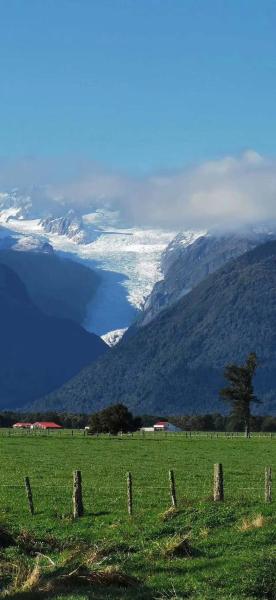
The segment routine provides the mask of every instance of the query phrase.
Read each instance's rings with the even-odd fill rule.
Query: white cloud
[[[0,161],[0,189],[17,186],[28,188],[33,185],[38,186],[36,197],[41,194],[44,201],[61,203],[79,207],[82,211],[93,205],[106,205],[120,209],[126,220],[136,224],[159,225],[176,228],[221,226],[225,227],[271,221],[276,221],[276,160],[263,157],[251,149],[238,157],[229,156],[218,160],[205,162],[201,165],[172,172],[157,173],[142,177],[136,177],[100,167],[94,163],[67,161],[53,161],[29,160],[14,162]]]

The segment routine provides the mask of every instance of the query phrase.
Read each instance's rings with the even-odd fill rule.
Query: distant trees
[[[227,423],[228,417],[224,415],[217,413],[210,414],[194,415],[172,416],[168,417],[168,421],[174,424],[179,427],[184,431],[225,431],[227,427]],[[142,416],[143,426],[149,424],[144,422],[144,418]],[[150,425],[157,421],[155,418]]]
[[[141,415],[141,418],[133,417],[131,423],[127,419],[128,426],[127,430],[131,431],[143,426],[151,426],[159,420],[166,420],[178,426],[184,431],[213,431],[220,432],[224,431],[233,432],[238,432],[244,430],[244,419],[238,414],[231,412],[229,415],[216,413],[192,415],[171,416],[167,415]],[[103,425],[100,412],[92,416],[86,414],[47,412],[49,413],[35,412],[25,412],[3,411],[0,415],[0,427],[10,427],[15,423],[19,421],[35,422],[36,421],[53,421],[68,429],[83,429],[93,417],[94,424],[93,431],[101,432]],[[276,416],[268,415],[251,415],[250,422],[250,430],[258,432],[276,432]],[[105,431],[109,431],[104,423]]]
[[[25,412],[5,411],[0,414],[0,427],[10,427],[15,423],[19,421],[28,422],[32,423],[38,421],[52,421],[63,426],[64,428],[73,429],[84,428],[87,423],[88,416],[86,414],[64,413],[58,413],[54,411],[42,412]]]
[[[97,433],[110,433],[114,435],[120,432],[126,433],[137,430],[141,425],[141,419],[138,417],[134,417],[127,407],[122,404],[117,404],[108,407],[99,412],[92,414],[89,420],[89,424],[92,432]]]
[[[232,416],[233,420],[242,421],[244,425],[246,437],[250,437],[251,405],[260,402],[257,398],[254,393],[253,379],[258,365],[256,353],[250,353],[248,356],[244,365],[231,364],[225,367],[224,376],[229,382],[229,385],[220,390],[220,395],[224,401],[230,402],[232,409]]]

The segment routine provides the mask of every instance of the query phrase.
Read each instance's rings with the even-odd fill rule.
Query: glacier
[[[88,307],[84,327],[88,330],[103,336],[108,336],[112,343],[120,338],[120,333],[112,335],[114,331],[127,329],[143,306],[155,283],[163,277],[160,268],[160,258],[163,251],[175,236],[176,232],[150,228],[120,226],[120,215],[115,211],[100,209],[84,214],[76,221],[75,215],[67,213],[62,220],[62,230],[58,226],[61,218],[32,218],[29,196],[24,203],[2,194],[0,208],[0,225],[2,230],[9,232],[17,239],[17,249],[34,248],[36,243],[38,248],[47,241],[57,253],[85,263],[89,267],[97,270],[101,277],[101,283],[95,296]],[[74,227],[77,221],[80,228]],[[72,220],[74,234],[72,236]],[[25,212],[20,208],[24,205]],[[30,210],[27,214],[26,206]]]

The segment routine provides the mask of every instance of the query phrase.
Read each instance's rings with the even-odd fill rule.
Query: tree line
[[[245,436],[250,437],[250,431],[266,431],[271,432],[276,431],[276,417],[268,416],[252,416],[252,404],[258,404],[262,403],[256,396],[254,392],[253,380],[258,366],[258,360],[255,353],[250,353],[243,365],[231,364],[227,365],[224,371],[224,376],[229,384],[219,391],[221,399],[229,403],[231,408],[230,414],[226,416],[219,414],[212,414],[172,417],[168,416],[160,418],[170,421],[184,430],[209,431],[245,431]],[[44,413],[19,413],[6,411],[0,415],[0,427],[9,427],[18,421],[32,422],[39,421],[53,421],[67,428],[83,428],[89,424],[91,433],[109,433],[113,434],[130,432],[138,430],[142,426],[151,426],[161,417],[151,416],[134,416],[124,404],[116,404],[108,407],[91,415],[52,412]]]
[[[129,415],[122,423],[122,416],[116,405],[108,409],[112,409],[111,416],[112,423],[110,428],[109,414],[103,411],[97,412],[92,415],[82,414],[58,413],[54,412],[46,413],[22,413],[7,411],[0,413],[0,427],[10,427],[15,423],[19,421],[29,422],[44,421],[53,421],[69,429],[82,429],[88,425],[92,425],[92,431],[97,432],[108,432],[112,429],[114,432],[114,422],[118,431],[134,431],[143,426],[152,426],[159,420],[166,420],[176,425],[185,431],[233,431],[235,432],[244,431],[244,422],[241,417],[232,412],[228,415],[224,415],[219,413],[214,413],[198,415],[182,415],[178,416],[162,415],[142,415],[139,417],[133,417],[133,421],[129,422]],[[257,432],[276,432],[276,417],[268,415],[251,415],[251,430]],[[112,412],[116,415],[112,417]]]

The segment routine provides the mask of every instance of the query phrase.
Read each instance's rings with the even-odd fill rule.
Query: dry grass
[[[45,592],[49,592],[53,593],[65,591],[68,589],[83,587],[89,587],[97,585],[104,586],[117,586],[125,588],[137,585],[137,580],[125,574],[116,566],[110,566],[92,571],[85,567],[80,565],[78,568],[68,573],[65,573],[61,575],[51,574],[51,576],[46,578],[41,578],[40,582],[33,589],[33,591]]]
[[[175,507],[172,506],[160,515],[161,520],[165,522],[170,520],[177,516],[179,514],[179,510]]]
[[[136,579],[127,575],[115,565],[102,565],[112,553],[110,547],[105,555],[105,549],[96,546],[92,547],[85,543],[81,543],[64,551],[62,555],[57,556],[57,563],[46,555],[37,550],[43,542],[35,543],[32,551],[30,553],[31,541],[35,541],[28,532],[23,532],[17,537],[13,538],[5,531],[2,536],[5,546],[9,545],[16,546],[16,540],[20,539],[20,545],[21,555],[11,560],[7,559],[0,564],[1,575],[7,577],[6,588],[1,595],[8,597],[17,593],[47,593],[54,594],[80,587],[103,586],[110,586],[125,587],[134,586],[138,583]]]
[[[206,527],[204,527],[200,529],[199,534],[201,538],[206,539],[208,537],[210,532],[210,528]]]
[[[196,555],[197,551],[191,546],[191,536],[189,533],[183,536],[176,535],[168,539],[162,549],[162,555],[167,558],[172,558],[176,557],[189,558]]]
[[[32,587],[35,579],[37,582],[40,571],[38,563],[40,561],[36,561],[35,566],[29,564],[29,563],[24,556],[20,556],[15,559],[11,560],[6,560],[2,562],[1,567],[1,576],[8,578],[9,583],[3,593],[3,596],[7,596],[14,593],[18,591],[29,591]]]
[[[239,531],[245,532],[251,530],[258,528],[262,528],[266,524],[266,520],[264,516],[261,514],[255,516],[251,519],[243,519],[243,520],[240,526],[238,527]]]
[[[32,591],[39,583],[41,575],[41,570],[39,562],[39,558],[38,558],[34,567],[25,579],[20,587],[22,592]],[[18,583],[20,582],[15,582],[15,588],[18,589]]]
[[[132,586],[136,586],[138,582],[135,578],[129,576],[124,573],[116,566],[108,566],[104,568],[98,568],[91,570],[83,565],[80,565],[71,571],[69,568],[67,572],[60,573],[60,569],[51,568],[48,573],[42,572],[39,559],[31,570],[24,569],[21,565],[14,574],[12,585],[5,590],[4,596],[8,596],[17,593],[33,592],[34,593],[50,593],[52,594],[61,593],[70,589],[71,591],[75,588],[97,586],[114,586],[126,588]]]
[[[37,538],[26,529],[22,529],[18,534],[14,535],[9,532],[4,526],[0,526],[0,548],[5,548],[9,547],[14,546],[21,548],[26,554],[35,555],[39,552],[45,551],[60,550],[67,545],[62,543],[52,536],[47,536],[46,538],[42,539]]]
[[[66,545],[65,543],[62,543],[52,536],[49,536],[43,539],[37,538],[27,530],[23,529],[15,538],[16,544],[19,547],[26,553],[34,556],[39,552],[49,552],[55,550],[59,550],[63,549]]]

